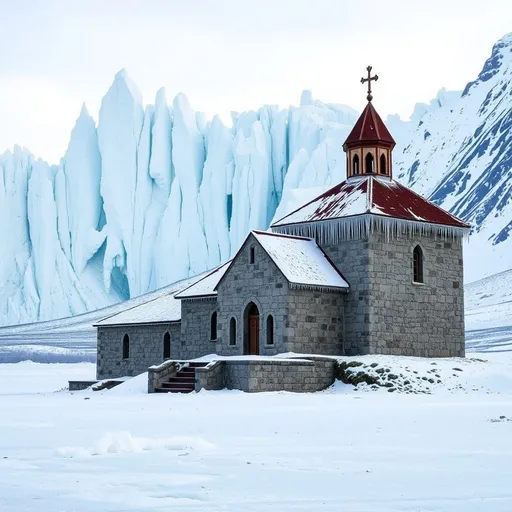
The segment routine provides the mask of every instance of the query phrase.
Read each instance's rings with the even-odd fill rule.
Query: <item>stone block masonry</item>
[[[343,305],[345,293],[292,287],[270,257],[260,245],[256,238],[251,236],[241,249],[223,280],[218,284],[219,333],[216,353],[227,356],[248,354],[248,325],[246,309],[251,302],[257,306],[259,314],[259,355],[270,356],[285,352],[316,353],[331,355],[342,355],[344,331],[343,320]],[[236,331],[235,342],[230,345],[230,320],[235,319]],[[270,314],[273,320],[273,343],[269,345],[268,320]],[[254,263],[250,261],[250,249],[254,251]]]
[[[338,267],[342,269],[351,286],[345,301],[345,355],[366,354],[370,353],[427,357],[461,357],[465,356],[464,329],[462,240],[458,239],[443,240],[433,234],[411,236],[391,237],[378,233],[371,233],[365,239],[341,242],[340,244],[323,247]],[[423,283],[413,283],[413,250],[419,244],[423,253]]]
[[[138,324],[129,324],[122,326],[99,326],[97,333],[97,380],[127,376],[134,376],[147,371],[150,366],[161,364],[164,360],[164,334],[169,332],[171,340],[171,347],[180,342],[180,323]],[[129,353],[127,358],[123,358],[123,339],[126,334],[129,339]]]
[[[247,392],[263,392],[278,391],[301,392],[315,392],[326,388],[334,382],[334,373],[335,361],[331,359],[318,357],[311,360],[268,359],[242,360],[232,359],[214,362],[206,367],[197,370],[196,391],[203,389],[220,389],[224,388],[241,390]]]
[[[171,357],[174,359],[192,359],[216,352],[216,339],[211,340],[211,321],[213,313],[217,311],[217,300],[214,296],[213,298],[182,300],[181,303],[182,319],[181,324],[181,338],[180,343],[171,344]]]

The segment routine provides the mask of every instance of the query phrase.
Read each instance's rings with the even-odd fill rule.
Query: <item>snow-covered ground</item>
[[[465,511],[509,512],[512,508],[512,442],[512,354],[486,354],[475,359],[425,360],[410,358],[377,358],[379,364],[388,364],[398,374],[407,367],[420,373],[435,367],[458,382],[462,390],[450,391],[451,386],[435,383],[432,394],[413,394],[355,391],[349,386],[337,384],[327,391],[313,394],[270,393],[250,394],[232,391],[208,392],[186,395],[145,395],[145,375],[132,379],[111,391],[70,393],[62,390],[68,379],[85,379],[94,377],[94,364],[39,364],[30,362],[0,365],[0,508],[1,512],[110,511],[178,510],[183,511],[350,511]]]

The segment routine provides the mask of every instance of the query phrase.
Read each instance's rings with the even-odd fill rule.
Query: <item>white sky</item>
[[[270,103],[286,106],[298,103],[302,89],[311,89],[315,98],[362,108],[365,102],[365,87],[358,82],[369,63],[381,77],[374,88],[374,102],[383,117],[392,112],[408,119],[416,102],[429,102],[441,87],[460,90],[479,73],[496,40],[512,30],[512,0],[386,0],[141,0],[0,0],[0,57],[0,153],[17,143],[54,163],[64,154],[74,122],[84,101],[96,120],[101,101],[117,71],[125,67],[142,92],[145,102],[153,103],[156,90],[165,85],[169,104],[178,92],[185,92],[194,108],[209,114],[251,109]]]

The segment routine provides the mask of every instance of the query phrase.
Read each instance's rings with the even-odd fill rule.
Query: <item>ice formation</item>
[[[164,90],[158,91],[154,104],[144,106],[140,92],[124,70],[118,73],[101,106],[97,127],[84,106],[72,132],[67,151],[58,166],[50,166],[19,147],[0,156],[0,324],[5,325],[74,315],[151,291],[182,278],[213,268],[233,256],[250,229],[267,229],[273,218],[279,219],[345,177],[345,157],[341,145],[358,115],[352,108],[319,102],[307,91],[302,94],[300,106],[284,109],[267,105],[256,111],[233,114],[232,126],[227,126],[216,116],[210,121],[193,110],[184,94],[179,94],[169,106]],[[418,105],[410,121],[404,122],[394,115],[386,121],[398,144],[394,152],[394,177],[475,226],[466,259],[467,281],[510,268],[510,263],[512,143],[511,128],[512,34],[498,42],[478,78],[461,93],[443,91],[429,104]],[[492,268],[482,264],[482,258],[493,259]]]

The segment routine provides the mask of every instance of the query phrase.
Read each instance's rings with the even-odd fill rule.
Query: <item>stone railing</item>
[[[225,361],[212,361],[207,366],[196,368],[195,372],[196,376],[195,385],[195,391],[197,392],[204,388],[208,390],[219,390],[225,388]]]
[[[178,370],[179,363],[175,361],[166,361],[159,365],[151,366],[148,370],[148,393],[152,393],[165,382],[169,380],[169,378],[175,376]]]

